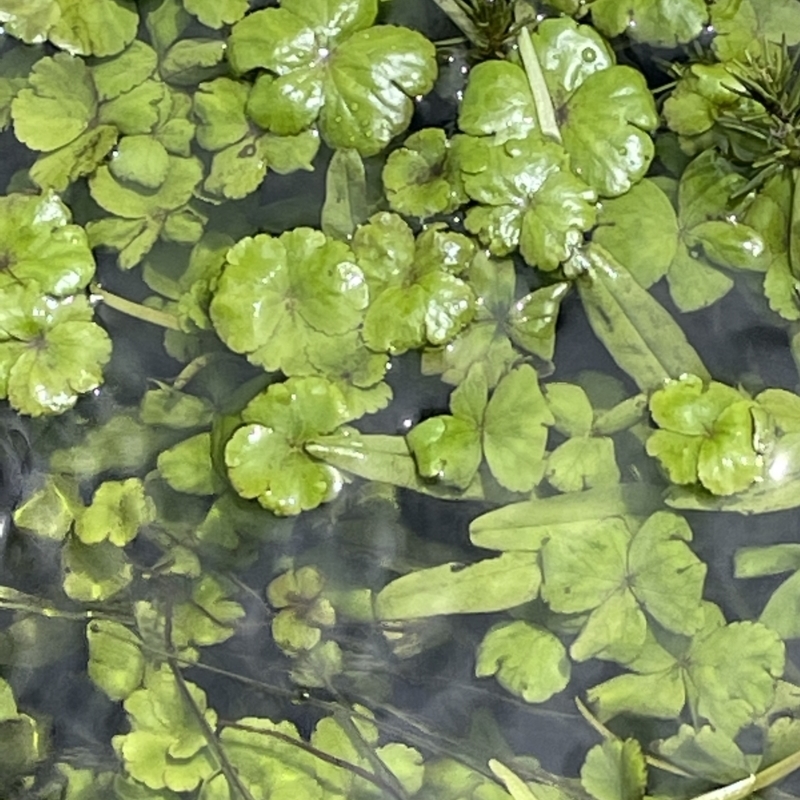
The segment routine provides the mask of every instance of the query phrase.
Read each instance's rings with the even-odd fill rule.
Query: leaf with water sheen
[[[228,58],[235,71],[241,74],[257,68],[267,69],[275,78],[267,88],[263,105],[271,109],[268,127],[278,135],[296,134],[317,120],[324,140],[333,148],[353,147],[363,155],[374,155],[409,125],[413,109],[412,96],[428,93],[437,75],[433,45],[417,32],[393,26],[371,26],[378,8],[369,0],[347,0],[332,16],[324,5],[309,6],[296,0],[284,0],[281,7],[258,10],[234,25],[228,43]]]
[[[654,147],[650,134],[659,124],[652,96],[641,73],[627,66],[615,66],[590,75],[571,97],[566,106],[567,120],[561,129],[564,145],[570,155],[573,170],[602,196],[616,197],[625,193],[645,175],[654,155]]]
[[[106,332],[92,321],[92,311],[86,298],[79,296],[58,299],[42,294],[36,282],[5,289],[0,304],[0,397],[7,397],[14,408],[32,416],[61,413],[75,405],[79,395],[92,390],[102,383],[102,371],[111,354],[111,342]],[[4,312],[14,314],[6,320]]]
[[[746,490],[763,473],[763,459],[755,445],[754,403],[732,388],[713,381],[706,387],[697,376],[688,375],[677,381],[672,381],[652,395],[650,402],[651,413],[659,429],[651,434],[647,442],[647,453],[658,459],[674,483],[683,484],[699,483],[715,495],[729,495]]]
[[[359,227],[353,239],[353,250],[357,262],[364,271],[370,290],[370,304],[365,316],[363,334],[367,346],[376,351],[397,355],[428,343],[436,345],[446,344],[467,324],[474,314],[474,294],[461,276],[468,267],[476,251],[475,243],[464,235],[447,230],[440,224],[430,226],[415,240],[411,229],[398,215],[383,212],[373,216],[367,224]]]
[[[466,226],[497,256],[507,255],[518,247],[526,261],[545,270],[554,270],[583,240],[583,232],[594,225],[596,192],[569,170],[570,158],[561,146],[537,133],[531,133],[524,139],[511,139],[500,147],[482,138],[468,139],[459,146],[458,161],[467,195],[480,205],[467,211]]]
[[[610,37],[626,34],[635,41],[646,43],[659,47],[672,47],[690,42],[700,34],[708,19],[708,8],[704,0],[644,0],[595,0],[592,6],[592,21],[602,33]]]
[[[327,334],[343,334],[358,328],[368,301],[366,280],[349,247],[309,228],[299,228],[275,238],[265,234],[243,239],[228,252],[227,263],[219,280],[209,313],[220,337],[233,351],[247,354],[249,359],[271,371],[280,370],[292,375],[292,365],[303,371],[309,362],[299,346],[309,331]]]
[[[245,424],[236,431],[225,447],[225,460],[229,477],[237,492],[244,497],[257,499],[264,507],[282,515],[294,515],[334,498],[341,488],[342,480],[337,470],[307,455],[303,448],[306,442],[321,435],[332,433],[349,419],[348,408],[342,393],[328,381],[318,377],[292,378],[281,384],[275,384],[252,400],[241,414]]]
[[[478,647],[475,672],[477,677],[485,677],[495,675],[501,686],[529,703],[542,703],[567,687],[570,677],[570,664],[565,648],[557,638],[549,631],[524,621],[502,622],[492,627],[486,634]]]

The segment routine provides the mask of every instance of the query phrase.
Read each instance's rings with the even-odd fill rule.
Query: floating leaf
[[[454,143],[447,139],[443,129],[427,128],[413,134],[405,140],[403,147],[390,153],[382,173],[383,184],[391,209],[399,213],[424,219],[439,214],[450,214],[467,202],[468,198],[465,192],[458,167],[458,159],[453,149]]]
[[[129,586],[133,579],[133,572],[131,564],[121,549],[108,541],[90,545],[84,544],[78,539],[70,537],[62,548],[62,566],[64,573],[64,591],[72,600],[96,603],[109,599]]]
[[[185,681],[185,696],[170,668],[165,665],[157,669],[148,670],[143,687],[130,694],[124,703],[131,725],[130,733],[114,736],[112,742],[130,776],[154,790],[167,788],[177,792],[191,791],[216,770],[216,762],[209,751],[204,729],[197,717],[213,730],[216,723],[216,713],[206,707],[206,694],[194,684]]]
[[[301,373],[309,368],[303,344],[310,332],[343,334],[353,330],[361,323],[368,300],[368,292],[364,275],[347,244],[330,239],[320,232],[300,227],[276,238],[265,234],[243,239],[228,252],[227,261],[210,307],[211,318],[220,337],[235,352],[246,353],[251,361],[271,371],[280,370],[287,374]]]
[[[133,541],[141,527],[154,521],[156,514],[154,505],[151,499],[145,495],[144,486],[139,479],[131,478],[124,481],[107,481],[101,484],[95,492],[91,505],[79,516],[76,526],[76,535],[84,544],[91,545],[107,540],[118,547],[123,547]]]
[[[631,375],[641,390],[652,390],[658,388],[669,378],[676,378],[688,372],[705,378],[709,376],[698,355],[688,342],[685,335],[669,313],[636,282],[628,271],[618,264],[598,245],[590,245],[584,257],[578,259],[578,265],[586,271],[586,277],[578,280],[578,287],[590,324],[619,366]]]
[[[512,139],[499,146],[486,139],[471,139],[458,146],[458,162],[467,195],[480,205],[467,211],[466,227],[478,236],[494,255],[506,256],[518,247],[526,262],[545,270],[552,270],[569,257],[573,249],[583,242],[583,232],[594,226],[596,192],[569,170],[570,159],[565,150],[556,143],[538,133],[531,133],[524,139]]]
[[[499,683],[509,691],[530,703],[544,702],[568,686],[570,675],[570,663],[565,649],[559,640],[549,631],[522,621],[495,624],[487,633],[478,648],[476,666],[476,677],[496,676]]]
[[[94,389],[103,382],[102,370],[111,356],[111,342],[106,332],[92,321],[92,309],[84,296],[74,296],[58,299],[42,293],[35,282],[4,289],[0,301],[0,397],[7,397],[14,408],[32,416],[62,413],[76,404],[79,395]]]
[[[602,33],[610,37],[626,34],[636,42],[643,42],[659,47],[673,47],[690,42],[700,34],[708,19],[708,8],[703,0],[655,0],[595,0],[592,6],[592,21]]]
[[[248,404],[242,413],[244,425],[235,432],[225,448],[225,461],[232,484],[241,497],[257,499],[264,507],[282,515],[294,515],[334,498],[341,488],[342,480],[337,470],[317,461],[302,450],[304,443],[321,435],[332,433],[349,419],[348,410],[343,395],[335,386],[321,378],[290,378],[284,383],[272,385]]]
[[[760,623],[748,622],[725,624],[718,611],[708,614],[703,628],[692,638],[677,638],[667,642],[669,650],[650,638],[637,658],[626,665],[636,673],[618,676],[592,689],[588,697],[595,704],[602,719],[607,719],[624,711],[671,719],[678,715],[687,701],[695,717],[706,719],[729,736],[734,736],[744,726],[765,714],[774,698],[777,680],[784,669],[784,646],[777,634]],[[736,653],[736,659],[730,658],[730,653]]]
[[[0,5],[0,20],[7,32],[30,44],[48,40],[57,47],[78,55],[108,56],[119,52],[135,38],[138,25],[138,14],[133,0],[94,0],[90,3],[83,3],[79,0],[37,0],[37,2],[20,4],[17,0],[1,0]]]
[[[211,495],[216,493],[219,483],[212,461],[211,450],[211,433],[200,433],[183,441],[160,454],[157,463],[158,471],[171,487],[177,491],[197,495]]]
[[[296,135],[319,119],[321,136],[331,148],[355,148],[363,155],[375,155],[409,125],[413,108],[412,97],[427,93],[432,87],[437,72],[433,45],[417,32],[393,26],[371,26],[378,8],[368,0],[347,0],[334,17],[321,7],[308,7],[297,0],[283,0],[280,9],[263,9],[249,15],[233,27],[228,43],[228,58],[235,71],[241,74],[262,67],[277,77],[270,83],[263,103],[271,108],[268,129],[279,135]]]
[[[364,322],[363,336],[368,348],[397,355],[427,343],[438,345],[446,344],[467,324],[474,314],[474,297],[470,288],[460,276],[469,266],[476,250],[474,243],[464,235],[449,231],[441,224],[430,225],[415,241],[412,231],[399,216],[388,213],[378,213],[368,223],[359,227],[353,239],[353,252],[366,277],[370,290],[370,303]]]
[[[761,475],[764,460],[755,445],[754,402],[744,398],[737,390],[713,381],[706,387],[697,376],[687,375],[677,381],[672,381],[651,396],[650,407],[654,420],[659,427],[647,440],[647,453],[659,459],[674,483],[691,484],[698,481],[713,494],[729,495],[745,490]]]

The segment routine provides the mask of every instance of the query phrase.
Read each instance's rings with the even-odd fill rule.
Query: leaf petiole
[[[547,87],[543,72],[529,32],[526,27],[522,27],[518,35],[518,46],[533,97],[534,102],[540,127],[543,133],[561,144],[562,139],[551,96]]]
[[[145,306],[114,294],[102,288],[97,284],[92,284],[89,289],[93,299],[98,298],[105,304],[116,311],[146,322],[165,328],[177,331],[181,330],[178,320],[175,316],[167,312]]]

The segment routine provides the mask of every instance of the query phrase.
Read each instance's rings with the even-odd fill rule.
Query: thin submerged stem
[[[369,782],[378,788],[386,791],[399,800],[406,800],[405,795],[396,793],[392,787],[386,785],[375,775],[359,766],[338,757],[322,751],[301,739],[296,739],[279,731],[267,730],[235,721],[220,720],[220,725],[224,727],[267,736],[299,748],[316,758],[338,768],[344,769]]]
[[[519,50],[532,93],[539,124],[543,133],[558,142],[562,143],[562,138],[556,118],[555,109],[547,87],[544,75],[529,32],[526,27],[522,27],[519,32],[518,37]]]
[[[102,288],[97,284],[91,284],[90,293],[101,300],[106,305],[115,310],[132,317],[161,327],[177,331],[181,330],[178,319],[173,315],[167,312],[145,306],[114,294]]]

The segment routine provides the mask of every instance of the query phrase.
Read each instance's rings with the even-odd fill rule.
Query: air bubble
[[[582,54],[582,58],[585,62],[592,63],[597,60],[597,54],[595,50],[588,47],[583,49]]]

